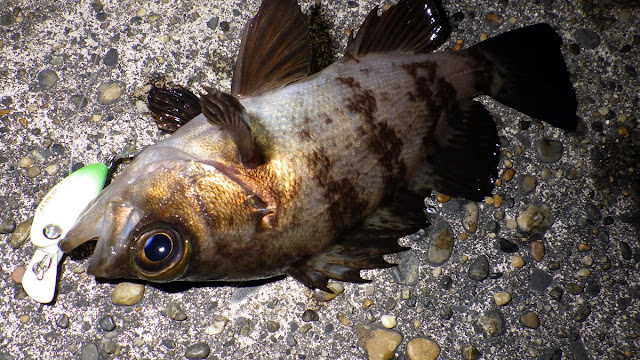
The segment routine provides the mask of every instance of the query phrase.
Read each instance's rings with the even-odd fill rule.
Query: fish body
[[[360,282],[359,270],[389,266],[382,255],[406,249],[397,245],[397,238],[425,226],[422,198],[432,189],[476,199],[490,192],[497,165],[497,131],[489,113],[473,97],[484,93],[525,113],[569,130],[575,128],[575,98],[559,48],[559,37],[546,25],[537,25],[499,36],[461,52],[429,52],[445,40],[449,30],[438,6],[431,1],[403,0],[380,16],[374,8],[349,46],[346,56],[316,74],[305,76],[308,68],[307,38],[284,34],[301,25],[301,11],[294,1],[264,0],[260,11],[246,28],[230,95],[210,89],[188,112],[200,114],[190,119],[168,138],[146,148],[88,208],[60,246],[67,251],[88,240],[99,239],[88,272],[104,278],[140,278],[153,281],[194,280],[251,280],[288,273],[308,286],[325,289],[328,278]],[[262,53],[284,53],[269,74],[269,65],[251,66],[252,56],[267,58],[254,48],[258,39],[274,39],[273,31],[291,41],[274,40],[276,51],[266,49]],[[520,56],[504,53],[523,41],[524,45],[526,54]],[[394,36],[388,31],[403,24],[412,31]],[[539,62],[533,74],[546,74],[545,79],[531,78],[530,62]],[[285,24],[269,22],[282,17]],[[550,107],[540,111],[541,102]]]

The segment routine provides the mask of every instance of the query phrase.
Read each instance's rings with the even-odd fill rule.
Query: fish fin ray
[[[202,112],[210,123],[221,128],[229,133],[237,146],[242,161],[245,162],[254,156],[254,150],[253,137],[251,128],[250,119],[246,111],[240,102],[233,96],[211,88],[205,87],[206,94],[201,94],[200,101]]]
[[[565,130],[575,131],[578,123],[576,95],[561,50],[562,38],[547,24],[537,24],[501,34],[479,43],[467,51],[484,53],[494,65],[497,75],[496,80],[483,92],[504,104],[532,117]]]
[[[359,227],[343,235],[339,241],[321,253],[311,257],[290,268],[287,273],[311,288],[325,289],[329,279],[359,283],[371,281],[360,277],[360,270],[368,269],[387,268],[395,266],[384,259],[384,255],[404,251],[410,249],[398,244],[398,238],[408,235],[426,226],[426,216],[423,211],[424,205],[422,197],[405,190],[374,213]],[[410,198],[409,202],[405,201]]]
[[[499,158],[499,139],[495,123],[491,115],[482,104],[476,101],[470,101],[461,105],[458,111],[439,122],[431,145],[432,147],[426,163],[426,177],[429,187],[437,191],[453,196],[461,196],[475,201],[479,201],[492,192],[497,174],[497,169]]]
[[[351,37],[345,54],[355,57],[362,56],[368,53],[398,51],[413,53],[428,53],[442,45],[447,39],[451,31],[443,9],[434,0],[400,0],[397,4],[392,6],[379,17],[377,6],[370,12],[361,26],[355,38]]]
[[[180,127],[201,113],[201,109],[200,102],[197,96],[187,89],[178,85],[168,86],[165,84],[152,84],[152,87],[147,96],[148,106],[159,129],[169,132],[174,132]]]
[[[295,0],[264,0],[256,16],[249,20],[244,29],[240,48],[233,75],[231,88],[233,95],[244,96],[254,95],[267,90],[277,88],[305,77],[309,72],[311,61],[311,46],[310,33],[300,8]]]

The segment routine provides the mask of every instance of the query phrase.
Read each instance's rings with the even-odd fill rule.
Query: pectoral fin
[[[392,267],[396,265],[384,261],[384,255],[403,251],[409,249],[398,244],[398,238],[411,234],[427,225],[424,210],[423,196],[407,191],[402,191],[386,206],[382,207],[366,220],[360,227],[345,234],[338,243],[328,248],[323,252],[307,259],[289,269],[287,273],[309,287],[331,292],[326,285],[329,279],[360,283],[371,281],[360,277],[360,270]]]
[[[242,40],[232,80],[232,94],[240,96],[254,95],[267,90],[277,88],[304,77],[308,74],[311,62],[311,49],[310,34],[299,6],[295,0],[264,0],[256,16],[247,22],[243,32]]]
[[[208,94],[202,94],[200,100],[202,112],[210,123],[228,132],[237,146],[242,161],[247,162],[254,154],[253,138],[249,116],[240,102],[233,96],[213,89],[208,87],[204,87]]]
[[[155,121],[159,129],[169,132],[174,132],[180,127],[202,112],[199,100],[197,96],[187,89],[178,85],[171,86],[164,84],[156,85],[154,83],[147,96],[148,106],[152,113]]]

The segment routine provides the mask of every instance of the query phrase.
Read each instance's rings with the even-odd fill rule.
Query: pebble
[[[391,315],[382,315],[380,319],[381,322],[384,327],[389,329],[393,328],[397,325],[397,321],[395,316]]]
[[[427,252],[427,262],[433,266],[439,266],[445,263],[450,257],[453,250],[454,242],[454,234],[448,222],[442,220],[433,225],[432,229],[429,234]]]
[[[397,265],[392,273],[395,281],[399,284],[408,285],[412,286],[417,284],[420,278],[419,275],[420,260],[414,249],[397,254]]]
[[[442,308],[441,308],[438,313],[440,318],[444,320],[448,320],[452,318],[453,314],[453,310],[450,307],[446,306]]]
[[[541,293],[545,291],[548,286],[553,282],[553,278],[550,274],[543,270],[537,268],[533,268],[530,273],[529,284],[529,288],[537,292]]]
[[[60,314],[56,319],[56,325],[61,328],[64,329],[68,328],[70,324],[70,322],[69,317],[65,314]]]
[[[436,198],[436,200],[440,203],[446,203],[451,200],[451,196],[445,194],[439,193],[437,193]]]
[[[591,270],[587,268],[581,268],[577,271],[577,275],[581,277],[586,277],[584,278],[591,276]]]
[[[501,311],[497,309],[492,309],[479,316],[476,323],[478,327],[487,338],[498,336],[504,333],[505,329],[505,321],[504,316]]]
[[[542,261],[543,258],[545,254],[545,247],[543,243],[539,241],[532,241],[530,244],[530,251],[532,258],[538,262]]]
[[[481,281],[487,278],[489,271],[489,264],[488,259],[485,255],[481,255],[474,260],[469,268],[467,273],[469,278],[476,281]]]
[[[477,360],[481,358],[482,357],[482,353],[473,345],[464,345],[461,349],[461,354],[463,359],[466,360]]]
[[[496,304],[496,305],[501,306],[507,305],[511,300],[511,296],[509,293],[502,291],[504,292],[499,292],[495,294],[494,295],[494,300]]]
[[[515,174],[515,171],[512,169],[507,169],[503,171],[502,175],[502,179],[507,182],[512,180]]]
[[[475,233],[477,229],[478,221],[479,209],[477,203],[473,202],[469,202],[464,205],[463,210],[464,210],[463,215],[462,223],[463,227],[467,232],[471,233]]]
[[[117,350],[118,348],[117,344],[110,340],[104,340],[102,344],[102,350],[107,354],[114,354]]]
[[[267,324],[267,330],[272,333],[273,333],[277,332],[280,328],[280,323],[276,321],[272,320],[267,320],[266,326]]]
[[[18,162],[18,167],[23,168],[28,168],[32,166],[33,162],[33,161],[31,158],[27,157],[22,157]]]
[[[544,138],[537,141],[535,145],[536,153],[539,160],[545,163],[554,163],[558,161],[562,157],[563,151],[563,146],[561,142],[550,139]]]
[[[105,331],[112,331],[116,326],[114,319],[111,315],[104,315],[106,316],[101,317],[98,322],[101,329]]]
[[[225,327],[229,320],[229,319],[221,315],[217,315],[211,324],[205,328],[205,333],[209,335],[216,335],[222,333]]]
[[[116,103],[121,97],[124,91],[126,86],[124,82],[118,81],[110,81],[101,84],[98,88],[98,103],[104,105],[108,105]]]
[[[527,195],[533,192],[537,186],[538,182],[536,178],[534,176],[528,175],[523,175],[525,176],[520,176],[518,179],[518,186],[520,194],[525,195]]]
[[[578,295],[583,293],[584,292],[584,288],[581,286],[575,283],[568,283],[566,286],[567,289],[570,294],[574,295]]]
[[[27,169],[27,176],[30,178],[34,178],[40,175],[41,173],[41,171],[39,167],[37,166],[33,166]]]
[[[333,299],[344,291],[344,286],[343,284],[339,282],[329,281],[327,285],[327,287],[333,292],[330,292],[322,291],[322,293],[324,301],[328,301]]]
[[[595,49],[600,45],[601,41],[600,37],[597,33],[593,31],[588,29],[581,28],[576,30],[572,33],[572,36],[577,43],[586,49]]]
[[[0,220],[0,234],[8,234],[13,232],[16,228],[16,224],[14,220],[9,218],[3,218],[1,219]]]
[[[552,225],[552,219],[550,215],[551,211],[550,207],[545,204],[536,205],[532,204],[524,211],[519,214],[517,218],[517,222],[518,228],[522,231],[538,234],[543,232]]]
[[[219,18],[217,17],[213,17],[208,21],[207,21],[206,25],[209,29],[214,30],[215,30],[218,25],[219,22]]]
[[[631,248],[628,243],[624,241],[620,241],[619,244],[619,248],[621,257],[625,260],[630,260],[632,257],[632,252]]]
[[[188,359],[205,359],[209,356],[210,352],[210,346],[205,342],[200,342],[190,345],[186,348],[184,356]]]
[[[529,311],[521,315],[520,320],[523,325],[529,328],[533,329],[537,329],[540,324],[539,318],[537,314],[533,311]]]
[[[165,311],[166,315],[172,319],[177,321],[181,321],[186,320],[187,316],[185,312],[178,303],[177,303],[173,301],[169,301],[165,307]]]
[[[141,300],[143,296],[145,291],[145,287],[143,284],[139,284],[127,282],[122,282],[117,284],[112,294],[112,303],[115,305],[125,305],[129,306],[133,305],[137,303]]]
[[[449,275],[443,275],[439,282],[438,282],[440,286],[441,287],[445,290],[449,290],[451,288],[453,280]]]
[[[524,260],[521,256],[516,254],[517,255],[512,256],[511,259],[511,265],[515,268],[520,268],[524,266],[525,265],[525,261]]]
[[[21,247],[29,237],[30,233],[31,226],[33,218],[29,218],[18,225],[15,229],[10,239],[10,244],[13,249],[17,249]]]
[[[440,352],[440,348],[438,344],[434,341],[426,338],[419,337],[415,338],[408,342],[407,347],[407,352],[409,359],[414,360],[435,360],[439,356]]]
[[[366,351],[368,355],[368,360],[385,360],[392,359],[395,350],[402,341],[402,335],[398,332],[393,330],[379,329],[374,330],[368,327],[362,326],[357,329],[357,335]]]
[[[81,355],[80,359],[83,360],[97,360],[100,358],[97,346],[95,343],[89,343],[85,345],[84,345],[81,350]]]
[[[308,322],[314,321],[318,321],[319,320],[319,316],[314,310],[308,309],[304,311],[301,317],[303,321]]]
[[[589,305],[585,304],[581,305],[581,307],[580,305],[574,314],[573,319],[576,321],[581,322],[585,320],[590,314],[591,313],[591,309]]]
[[[17,284],[21,284],[26,270],[24,266],[19,266],[14,269],[10,276],[13,282]]]
[[[48,90],[52,88],[57,82],[59,78],[56,72],[50,69],[44,69],[38,73],[37,77],[40,89],[44,90]]]
[[[118,63],[119,57],[118,51],[114,48],[110,48],[105,54],[102,60],[103,64],[107,66],[114,66]]]
[[[347,315],[342,312],[338,312],[340,313],[337,313],[337,318],[343,325],[347,326],[351,326],[351,321]],[[311,324],[307,324],[305,325],[309,325]]]
[[[508,253],[514,253],[518,251],[519,250],[518,245],[513,242],[510,241],[503,238],[501,238],[497,240],[498,245],[498,249],[503,252]]]

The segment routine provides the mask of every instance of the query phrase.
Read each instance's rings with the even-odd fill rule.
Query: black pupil
[[[161,261],[167,258],[171,252],[172,248],[171,240],[169,236],[163,233],[157,233],[159,234],[152,235],[146,242],[144,246],[144,252],[147,259],[153,262]]]

